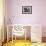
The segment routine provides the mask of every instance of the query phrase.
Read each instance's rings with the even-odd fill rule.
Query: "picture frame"
[[[32,14],[32,6],[22,6],[22,14]]]

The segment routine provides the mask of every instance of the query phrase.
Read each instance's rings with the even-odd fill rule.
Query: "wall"
[[[3,29],[2,31],[3,27],[2,28],[3,24],[3,0],[0,0],[0,43],[3,39],[2,35],[3,37],[3,31],[2,33]]]
[[[42,25],[43,37],[46,37],[46,20],[45,22],[46,18],[46,0],[7,0],[7,9],[8,7],[7,12],[7,22],[8,20],[7,24],[38,24]],[[22,14],[22,6],[32,6],[32,14]],[[9,20],[9,18],[10,18],[10,19]],[[14,19],[14,20],[13,21],[13,19]]]

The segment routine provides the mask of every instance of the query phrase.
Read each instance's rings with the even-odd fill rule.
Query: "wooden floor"
[[[6,43],[2,46],[31,46],[31,42],[29,41],[20,40],[16,40],[16,41],[11,42],[13,41],[11,41],[7,43]]]
[[[16,40],[12,41],[14,42],[11,41],[7,43],[6,43],[2,46],[46,46],[46,43],[31,43],[30,41],[18,40],[14,41]]]

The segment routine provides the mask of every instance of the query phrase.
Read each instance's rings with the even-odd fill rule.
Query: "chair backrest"
[[[24,27],[20,25],[16,25],[14,26],[12,32],[13,30],[12,34],[13,32],[13,35],[17,36],[21,36],[24,35],[24,31],[25,32],[23,28]]]

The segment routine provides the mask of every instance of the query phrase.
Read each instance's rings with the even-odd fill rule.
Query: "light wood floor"
[[[13,44],[11,40],[10,42],[4,44],[3,46],[46,46],[46,43],[32,43],[29,41],[20,40],[16,40],[16,42],[14,39]]]
[[[16,41],[11,42],[13,41],[11,41],[3,45],[6,46],[31,46],[31,42],[29,41],[20,40],[16,40]]]

